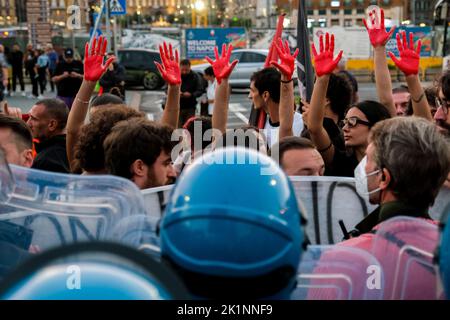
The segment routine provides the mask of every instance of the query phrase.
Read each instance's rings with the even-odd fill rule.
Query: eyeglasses
[[[342,122],[344,127],[345,126],[347,125],[350,128],[356,127],[359,124],[365,125],[369,127],[372,125],[368,122],[360,119],[356,117],[351,117],[349,118],[345,118]]]
[[[437,98],[435,98],[437,109],[442,108],[443,111],[445,115],[448,115],[449,102],[444,98],[435,97]]]

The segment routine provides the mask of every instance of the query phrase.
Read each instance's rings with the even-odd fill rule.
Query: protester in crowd
[[[134,182],[140,189],[144,189],[161,186],[171,183],[176,177],[176,173],[172,165],[171,153],[175,143],[171,139],[173,129],[165,125],[161,125],[143,118],[136,118],[136,117],[117,123],[113,128],[105,140],[103,145],[105,154],[105,165],[108,173],[128,179]]]
[[[3,101],[4,97],[4,93],[8,85],[9,74],[8,69],[8,64],[6,58],[4,54],[4,46],[0,45],[0,96],[0,101]]]
[[[44,93],[46,89],[47,77],[49,63],[49,59],[47,55],[44,51],[45,50],[38,49],[40,50],[36,50],[38,55],[37,63],[36,65],[38,78],[38,82],[40,87],[40,94],[37,98],[42,99],[44,98]]]
[[[266,137],[269,148],[278,141],[279,138],[284,136],[280,121],[280,95],[281,75],[279,71],[274,68],[267,68],[254,73],[251,78],[250,91],[249,97],[252,101],[255,108],[264,110],[267,114],[266,122],[264,128],[264,133]],[[295,105],[292,99],[292,104],[288,105],[292,114],[293,120],[292,130],[294,135],[300,135],[304,126],[301,114],[295,111]]]
[[[64,52],[63,60],[58,62],[54,75],[52,79],[57,85],[57,98],[58,98],[65,102],[69,109],[71,108],[74,100],[77,93],[80,88],[83,78],[83,63],[80,61],[74,59],[74,54],[73,49],[67,48]]]
[[[108,93],[115,95],[119,97],[123,100],[125,100],[125,68],[118,62],[116,56],[111,52],[107,54],[106,59],[108,60],[112,58],[113,62],[109,64],[108,68],[101,78],[99,82],[101,87],[103,88],[103,92]]]
[[[216,89],[217,83],[215,79],[213,68],[210,66],[211,67],[207,67],[204,71],[204,77],[207,82],[208,82],[208,86],[206,92],[207,106],[207,115],[212,116],[213,112],[214,104],[215,91]]]
[[[428,209],[433,203],[450,170],[450,145],[431,122],[415,117],[398,117],[378,123],[372,129],[367,150],[367,156],[355,171],[356,186],[359,194],[364,197],[369,197],[369,201],[373,204],[381,204],[378,208],[356,226],[356,231],[352,235],[363,234],[360,236],[343,243],[343,245],[356,246],[370,251],[373,234],[369,232],[381,223],[396,216],[403,215],[414,217],[419,217],[430,220]]]
[[[344,176],[353,176],[353,172],[360,160],[364,157],[367,144],[367,140],[370,128],[377,122],[390,117],[389,113],[384,106],[378,103],[369,101],[361,102],[349,109],[344,120],[344,128],[345,146],[351,150],[344,150],[336,148],[322,124],[325,111],[323,106],[326,105],[325,92],[328,86],[329,79],[342,54],[342,50],[334,60],[334,36],[327,33],[325,43],[322,35],[320,39],[320,53],[318,53],[313,43],[313,49],[317,78],[314,88],[311,102],[310,113],[308,116],[308,127],[312,140],[324,158],[327,170],[327,175]]]
[[[363,20],[368,32],[371,43],[374,48],[375,75],[377,91],[380,103],[384,105],[389,111],[392,117],[398,114],[397,109],[402,110],[402,105],[397,108],[392,94],[392,83],[386,57],[386,45],[395,30],[395,26],[387,33],[385,26],[384,12],[381,8],[379,17],[377,10],[373,10],[370,14],[372,21],[370,27],[366,21],[367,20]],[[430,109],[425,98],[425,94],[420,82],[419,75],[419,67],[421,47],[421,41],[417,41],[417,49],[414,48],[413,33],[409,33],[409,42],[408,44],[406,32],[401,32],[397,34],[397,45],[399,53],[399,58],[395,57],[393,53],[389,51],[389,55],[397,67],[404,73],[411,100],[412,100],[413,114],[420,117],[430,120],[432,119]]]
[[[281,76],[280,80],[279,91],[278,115],[279,123],[278,138],[268,145],[271,146],[279,141],[279,139],[293,135],[298,136],[303,129],[303,123],[301,124],[302,128],[299,125],[301,117],[299,113],[295,112],[294,91],[293,78],[292,78],[295,68],[295,61],[298,54],[298,48],[292,56],[287,39],[284,44],[282,40],[278,38],[278,42],[275,42],[275,47],[279,57],[280,63],[277,61],[270,61],[270,64],[279,70]],[[255,81],[253,86],[257,87],[257,81]],[[270,113],[268,118],[272,119]]]
[[[124,105],[113,105],[107,108],[101,108],[94,113],[90,118],[90,122],[82,127],[80,133],[78,140],[74,148],[74,163],[71,163],[72,172],[92,175],[95,174],[106,174],[105,163],[105,157],[103,147],[103,143],[105,139],[111,131],[115,124],[120,121],[130,119],[136,117],[144,117],[144,114]]]
[[[181,77],[182,83],[181,81],[180,108],[179,127],[182,127],[186,121],[190,118],[195,115],[195,113],[197,102],[197,98],[201,96],[203,90],[202,81],[199,75],[191,70],[191,64],[189,60],[185,59],[180,62]]]
[[[441,77],[439,81],[438,90],[438,101],[437,99],[438,106],[437,110],[434,116],[434,119],[437,126],[441,133],[450,138],[450,117],[449,113],[450,103],[450,71],[446,71]]]
[[[279,164],[285,173],[289,176],[323,176],[325,171],[325,165],[322,157],[312,142],[305,138],[291,136],[280,139],[280,141],[272,147],[271,155],[274,160],[278,160]]]
[[[397,116],[407,116],[408,106],[411,100],[410,99],[411,94],[410,96],[409,90],[407,86],[402,85],[402,86],[393,89],[392,91],[396,113]]]
[[[28,74],[32,85],[32,90],[31,97],[36,98],[37,98],[39,93],[38,90],[38,82],[37,75],[35,69],[37,62],[37,56],[35,55],[35,51],[32,44],[28,44],[26,49],[27,49],[25,54],[24,57],[24,63],[26,74]]]
[[[107,40],[103,37],[95,38],[91,46],[87,42],[85,46],[84,67],[84,77],[82,83],[74,101],[72,109],[70,111],[67,126],[67,155],[69,163],[75,165],[74,148],[77,143],[81,133],[81,129],[86,119],[90,104],[91,108],[90,113],[92,117],[98,111],[106,107],[111,107],[115,105],[120,105],[125,106],[124,101],[115,95],[105,94],[96,97],[89,103],[97,82],[113,61],[112,57],[105,61],[104,58],[107,46]],[[170,53],[165,43],[166,53],[160,46],[161,57],[163,62],[163,66],[159,65],[161,74],[166,81],[170,81],[169,86],[167,104],[162,116],[161,123],[176,128],[178,124],[179,104],[179,94],[181,79],[178,57],[178,52],[175,50],[176,60],[174,56],[170,45]],[[75,167],[71,169],[78,173],[79,167]]]
[[[32,147],[32,134],[30,129],[24,121],[18,118],[4,114],[0,114],[0,148],[2,148],[5,154],[6,159],[10,165],[11,164],[27,167],[31,167],[33,162]]]
[[[324,128],[331,140],[335,149],[341,150],[345,151],[345,144],[342,130],[341,129],[341,123],[345,116],[345,113],[350,105],[352,97],[352,91],[350,83],[342,76],[331,73],[329,77],[328,87],[326,89],[326,98],[324,104],[325,108],[322,126]],[[310,125],[309,122],[311,110],[311,104],[304,102],[302,104],[302,115],[307,129],[302,132],[302,136],[306,138],[311,139]],[[333,175],[328,169],[327,175]]]
[[[57,64],[58,64],[59,59],[58,55],[53,48],[52,44],[47,44],[45,51],[49,61],[48,70],[48,72],[50,76],[50,81],[51,91],[54,92],[54,89],[55,85],[52,79],[55,74]]]
[[[40,141],[36,146],[37,155],[34,160],[32,168],[49,171],[65,173],[69,173],[70,169],[66,152],[66,137],[65,130],[69,111],[66,104],[61,100],[52,98],[40,100],[33,106],[29,112],[29,118],[27,122],[33,134],[33,137]]]
[[[19,82],[21,91],[23,96],[26,96],[23,75],[23,68],[24,56],[18,44],[14,44],[13,49],[11,53],[12,77],[12,89],[11,96],[12,94],[13,96],[16,91],[17,83],[17,79]]]

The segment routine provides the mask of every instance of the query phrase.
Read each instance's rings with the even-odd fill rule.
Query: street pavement
[[[162,115],[162,105],[165,94],[163,91],[149,91],[138,88],[132,88],[126,92],[127,104],[138,101],[140,111],[146,112],[149,119],[154,120],[159,120]],[[233,90],[230,99],[228,121],[228,128],[237,128],[247,124],[251,108],[251,102],[248,98],[248,90]],[[19,93],[14,94],[16,95],[5,98],[10,106],[19,107],[25,114],[37,101],[37,99],[24,97]],[[360,101],[365,100],[377,100],[376,89],[374,83],[361,83],[359,86],[359,93]],[[44,95],[46,97],[55,97],[56,93],[47,91]],[[31,86],[27,85],[25,90],[29,93],[31,90]],[[401,86],[401,83],[394,83],[393,87]],[[422,85],[426,87],[431,84],[427,82]]]

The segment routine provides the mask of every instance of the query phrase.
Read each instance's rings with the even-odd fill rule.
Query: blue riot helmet
[[[295,286],[296,272],[300,260],[304,235],[301,225],[301,215],[293,188],[288,178],[272,159],[256,151],[237,147],[221,149],[208,153],[197,159],[183,172],[173,189],[160,226],[162,260],[167,261],[182,277],[190,293],[197,297],[208,298],[240,297],[251,298],[287,298]]]
[[[450,203],[449,203],[443,213],[441,220],[441,236],[439,248],[438,247],[437,261],[439,265],[440,277],[446,298],[450,301],[450,222],[448,219],[450,215]]]
[[[87,242],[73,244],[48,250],[26,261],[8,276],[0,285],[0,299],[25,300],[152,300],[185,299],[189,298],[187,291],[178,276],[167,267],[156,261],[146,254],[127,246],[115,243],[99,242]]]

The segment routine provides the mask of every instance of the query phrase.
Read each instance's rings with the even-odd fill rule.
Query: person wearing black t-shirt
[[[67,48],[64,53],[63,57],[64,59],[58,63],[55,72],[55,74],[52,79],[57,85],[57,98],[63,100],[70,109],[72,105],[74,99],[81,85],[83,78],[84,71],[83,67],[83,63],[80,61],[74,60],[73,56],[74,52],[71,48]]]
[[[323,128],[329,137],[330,143],[322,147],[318,146],[318,150],[324,158],[326,165],[325,176],[341,176],[340,172],[331,167],[332,157],[325,156],[330,152],[331,147],[336,150],[345,152],[345,148],[344,137],[341,129],[339,123],[344,119],[345,113],[351,103],[352,97],[352,90],[348,80],[341,76],[332,73],[328,75],[328,85],[325,86],[326,90],[324,102],[324,111],[322,120],[310,119],[309,115],[311,112],[311,106],[304,102],[303,117],[307,119],[306,124],[307,129],[302,133],[302,137],[310,139],[317,145],[314,139],[317,135],[314,135],[311,130],[315,132]],[[320,81],[315,87],[320,85]]]

